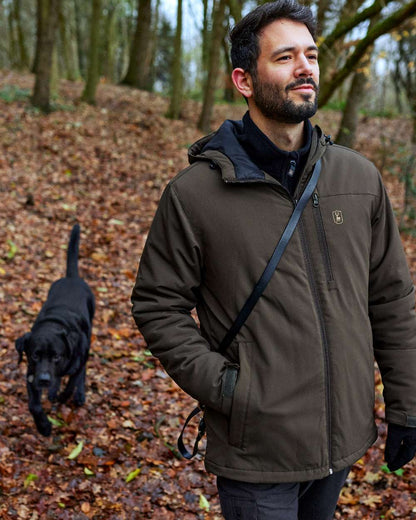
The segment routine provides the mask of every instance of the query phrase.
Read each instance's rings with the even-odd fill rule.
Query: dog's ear
[[[19,355],[18,362],[19,363],[22,361],[23,357],[23,353],[28,342],[31,336],[31,333],[29,332],[18,338],[15,342],[15,347]]]
[[[78,343],[79,343],[80,337],[79,333],[75,331],[62,331],[61,334],[63,337],[68,350],[68,359],[70,359],[76,351]]]

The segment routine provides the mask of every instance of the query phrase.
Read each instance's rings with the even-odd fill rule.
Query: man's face
[[[296,22],[287,19],[283,19],[274,22],[264,28],[259,38],[260,54],[257,63],[257,72],[251,77],[252,83],[252,92],[251,101],[264,117],[284,123],[297,124],[311,117],[316,113],[319,84],[318,50],[314,41],[306,26],[302,23]]]

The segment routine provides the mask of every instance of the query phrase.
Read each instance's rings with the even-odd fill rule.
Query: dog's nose
[[[51,381],[51,377],[49,373],[45,372],[43,373],[41,373],[39,377],[39,384],[46,387],[49,386],[49,385]]]

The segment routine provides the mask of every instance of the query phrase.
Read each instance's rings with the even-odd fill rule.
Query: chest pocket
[[[325,272],[326,281],[330,289],[336,287],[335,279],[330,252],[321,209],[319,194],[315,191],[312,197],[313,213],[314,224],[315,226],[318,239],[319,248]],[[332,212],[333,222],[336,225],[343,225],[343,215],[342,210],[335,210]]]

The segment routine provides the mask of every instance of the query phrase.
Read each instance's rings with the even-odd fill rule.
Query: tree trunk
[[[414,103],[413,110],[413,114],[412,119],[413,123],[412,140],[413,148],[415,151],[416,153],[416,103]]]
[[[234,20],[235,23],[237,23],[241,20],[242,16],[242,12],[243,6],[245,0],[227,0],[227,4],[229,8],[230,12],[230,14]]]
[[[96,100],[96,91],[99,80],[99,66],[100,32],[101,10],[101,0],[93,0],[92,7],[92,16],[90,24],[90,39],[88,68],[86,84],[82,96],[82,100],[90,104],[95,104]]]
[[[396,86],[401,85],[408,100],[413,121],[412,143],[416,149],[416,68],[415,64],[416,48],[416,34],[414,31],[412,22],[410,20],[402,32],[402,36],[398,42],[399,58],[396,60],[395,73]]]
[[[329,0],[320,0],[318,3],[317,18],[316,16],[317,22],[318,32],[320,33],[325,26],[325,22],[327,17],[331,15],[329,13],[331,6],[332,2]]]
[[[3,35],[4,45],[3,52],[0,53],[0,68],[6,68],[8,64],[7,61],[9,61],[8,42],[9,38],[8,29],[5,29]],[[5,15],[4,10],[3,0],[0,0],[0,24],[2,27],[6,27],[7,23]]]
[[[58,0],[37,0],[38,18],[37,41],[36,76],[35,84],[32,99],[32,104],[45,112],[50,112],[50,86],[53,50],[55,42],[55,38],[57,22]]]
[[[354,144],[359,117],[359,113],[363,100],[363,94],[368,80],[367,73],[358,70],[354,75],[347,98],[347,101],[343,112],[343,116],[337,136],[335,140],[337,144],[352,148]]]
[[[363,103],[371,65],[371,58],[374,48],[372,44],[360,62],[359,68],[355,71],[348,95],[346,105],[343,112],[343,115],[338,134],[335,140],[338,144],[351,148],[354,146],[359,117],[359,113]],[[377,23],[380,18],[380,14],[376,14],[370,21],[369,30]]]
[[[52,100],[58,96],[58,89],[59,81],[60,73],[59,75],[58,52],[58,46],[55,44],[53,48],[52,57],[52,61],[50,79],[50,97]]]
[[[117,24],[117,8],[116,4],[112,3],[107,6],[107,11],[104,23],[104,37],[105,39],[102,58],[103,63],[101,72],[105,77],[108,80],[113,83],[117,82],[116,67],[116,52],[118,43]]]
[[[226,34],[222,41],[223,51],[224,49],[225,65],[226,73],[224,91],[224,100],[231,103],[235,101],[235,96],[236,92],[232,81],[231,76],[233,68],[230,56],[230,50],[227,36]],[[234,23],[238,23],[242,17],[242,9],[244,0],[226,0],[230,11],[230,14],[234,21]]]
[[[11,64],[11,68],[15,68],[17,66],[17,62],[16,58],[18,54],[17,51],[17,44],[16,37],[14,29],[13,16],[13,11],[11,10],[8,15],[7,22],[8,20],[9,46],[9,59]]]
[[[131,45],[132,38],[131,35],[131,27],[130,16],[128,17],[119,17],[117,20],[117,31],[119,35],[120,39],[118,54],[118,58],[115,64],[116,68],[116,81],[120,82],[125,75],[128,68],[129,62],[129,56]]]
[[[177,20],[174,47],[174,56],[172,66],[172,88],[170,105],[166,116],[172,119],[177,119],[180,117],[182,100],[183,81],[182,72],[182,0],[177,0]]]
[[[202,37],[202,74],[203,84],[205,84],[207,76],[209,60],[210,35],[211,33],[209,28],[208,9],[208,0],[203,0],[203,21],[201,33]]]
[[[35,74],[36,74],[38,63],[39,49],[41,38],[40,40],[39,34],[43,32],[43,28],[42,26],[43,22],[42,15],[42,11],[39,7],[39,1],[37,0],[36,19],[36,33],[35,52],[31,71]]]
[[[215,6],[213,22],[213,30],[211,42],[209,68],[207,80],[204,91],[204,97],[202,109],[198,124],[198,128],[207,134],[210,130],[211,120],[215,99],[215,94],[220,64],[220,57],[221,43],[223,38],[224,32],[225,0],[218,0]]]
[[[160,0],[156,0],[154,11],[154,15],[153,26],[151,32],[150,40],[149,45],[149,71],[147,79],[147,83],[144,88],[148,91],[152,91],[154,87],[155,77],[155,61],[157,52],[158,38],[159,33],[158,28],[159,28],[160,12]]]
[[[226,37],[222,39],[222,44],[224,52],[225,60],[225,66],[226,72],[224,90],[224,101],[231,103],[235,102],[235,89],[231,77],[233,68],[232,63],[230,57],[229,47],[228,42]]]
[[[138,15],[135,34],[131,47],[129,66],[125,77],[121,83],[142,89],[145,89],[148,84],[148,78],[150,71],[150,64],[151,50],[150,46],[151,40],[151,31],[152,9],[151,0],[138,0]]]
[[[74,5],[75,15],[75,26],[79,67],[81,75],[84,79],[87,75],[87,68],[88,66],[87,61],[88,49],[87,45],[88,39],[88,29],[85,20],[89,20],[91,15],[91,2],[86,2],[83,0],[72,0]]]
[[[73,81],[79,80],[81,76],[79,67],[75,20],[75,16],[73,0],[61,0],[59,8],[59,31],[61,42],[62,57],[65,70],[65,76],[68,80]]]
[[[25,38],[25,34],[22,26],[21,15],[21,0],[13,0],[13,18],[15,30],[18,55],[17,53],[18,59],[17,65],[19,69],[29,69],[29,57],[26,43]]]

